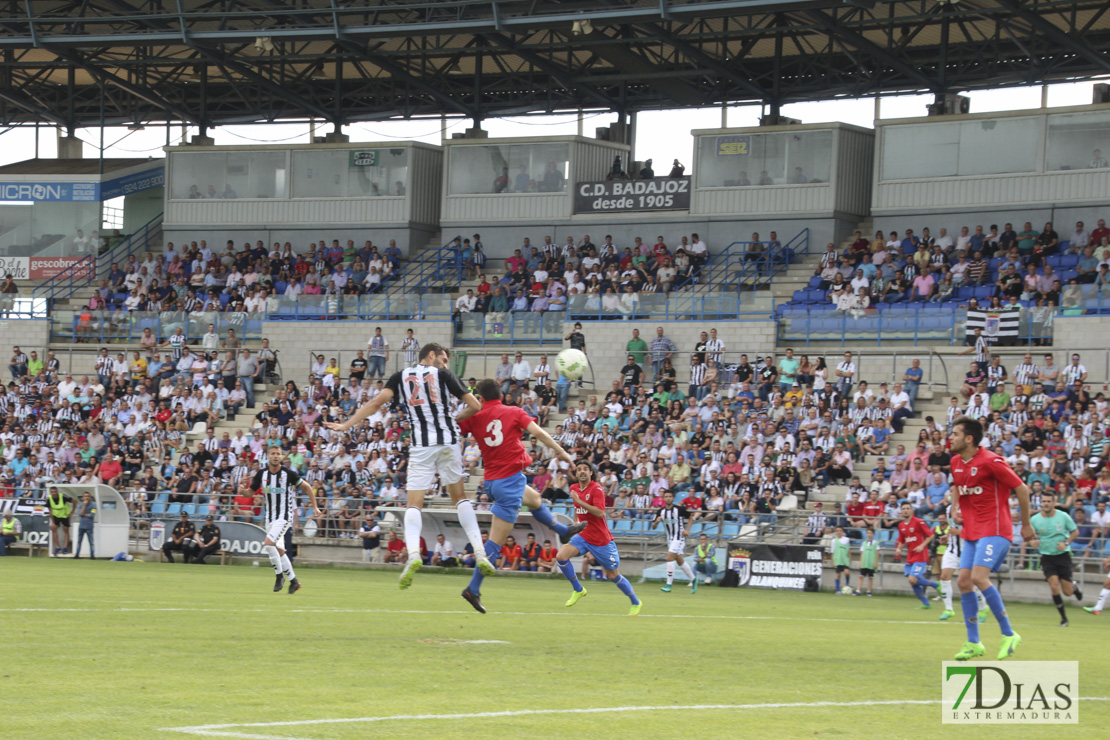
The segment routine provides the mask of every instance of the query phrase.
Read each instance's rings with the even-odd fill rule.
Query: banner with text
[[[29,262],[29,279],[34,280],[46,280],[56,277],[71,266],[87,258],[79,257],[30,257]],[[92,278],[95,268],[95,259],[88,259],[86,267],[79,270],[80,274],[72,274],[76,278]]]
[[[30,259],[27,257],[18,257],[0,256],[0,279],[10,275],[16,280],[25,280],[29,279],[30,273]]]
[[[649,180],[586,182],[577,184],[574,213],[612,213],[665,210],[688,210],[690,206],[691,177],[686,176],[675,178],[657,178]]]
[[[727,571],[721,585],[727,585],[802,591],[819,591],[823,555],[822,548],[814,546],[779,545],[729,543]]]

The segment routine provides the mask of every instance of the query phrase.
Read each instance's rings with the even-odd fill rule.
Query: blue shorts
[[[620,564],[620,560],[615,541],[611,541],[607,544],[602,546],[593,545],[587,542],[579,534],[573,536],[568,544],[574,547],[581,553],[590,552],[597,561],[598,566],[606,570],[617,570]]]
[[[995,573],[1003,563],[1011,546],[1011,541],[1002,536],[987,536],[974,541],[963,540],[960,561],[960,570],[969,570],[976,566],[985,567]]]
[[[484,481],[483,490],[490,495],[494,502],[490,509],[493,515],[509,523],[516,523],[527,484],[527,479],[523,473],[519,473],[512,476],[500,479]]]
[[[925,572],[927,564],[926,562],[917,562],[915,563],[906,563],[904,566],[904,576],[909,577],[921,578]]]

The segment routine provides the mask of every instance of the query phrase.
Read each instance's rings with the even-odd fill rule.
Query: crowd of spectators
[[[596,465],[613,519],[647,519],[668,490],[703,522],[780,526],[779,507],[792,495],[790,506],[813,511],[805,529],[811,541],[840,525],[856,535],[869,527],[882,531],[896,525],[900,502],[910,500],[919,514],[935,520],[950,500],[947,431],[961,413],[984,418],[987,444],[1007,458],[1035,493],[1055,489],[1083,527],[1081,547],[1097,542],[1109,529],[1104,507],[1110,492],[1109,404],[1083,387],[1088,375],[1077,354],[1061,368],[1047,355],[1038,365],[1027,355],[1010,375],[998,356],[973,365],[965,384],[966,402],[955,396],[944,419],[928,417],[915,442],[892,437],[913,414],[923,372],[915,360],[896,383],[862,381],[851,352],[831,361],[786,350],[780,357],[736,354],[711,329],[694,342],[669,337],[660,325],[649,342],[631,329],[626,364],[608,385],[570,402],[569,385],[542,355],[533,365],[519,353],[504,356],[495,373],[506,391],[505,404],[520,406],[547,426],[564,448]],[[245,412],[251,405],[242,381],[258,379],[263,367],[240,365],[249,352],[230,348],[236,374],[223,376],[232,366],[189,361],[191,347],[169,348],[180,360],[162,363],[158,345],[125,357],[102,351],[96,378],[61,373],[53,353],[41,360],[14,348],[9,368],[13,378],[0,402],[3,464],[0,487],[5,496],[25,495],[52,482],[106,482],[126,492],[138,517],[147,517],[159,495],[221,520],[257,520],[263,504],[257,494],[240,487],[257,470],[268,446],[280,445],[324,502],[324,516],[310,520],[319,536],[368,540],[368,529],[378,525],[378,508],[402,502],[409,435],[408,423],[388,406],[343,435],[324,428],[325,421],[341,420],[383,389],[384,365],[359,354],[345,371],[320,356],[304,385],[290,380],[254,412],[258,422],[252,430],[217,431],[211,397]],[[568,499],[568,468],[533,441],[528,481],[550,502]],[[847,486],[845,499],[826,513],[811,494],[835,484]],[[464,440],[464,462],[473,475],[481,471],[475,440]],[[389,341],[376,330],[368,342],[368,352],[388,352]],[[186,445],[185,434],[201,420],[210,425],[200,439]],[[407,352],[417,341],[410,331],[401,345],[407,365],[417,360]],[[865,458],[875,463],[869,476],[855,471]],[[479,510],[492,504],[479,484]]]
[[[276,310],[282,301],[305,296],[359,295],[377,292],[401,270],[402,255],[394,239],[382,251],[369,240],[360,248],[350,239],[344,247],[337,239],[322,239],[296,250],[290,242],[275,243],[268,249],[261,240],[237,248],[230,239],[221,253],[202,240],[179,246],[169,242],[160,256],[147,252],[142,260],[132,254],[124,263],[113,263],[109,273],[99,284],[87,307],[88,311],[124,313],[128,311],[168,313],[223,312],[230,314],[252,314]]]
[[[1070,309],[1082,314],[1084,298],[1091,289],[1100,292],[1110,283],[1110,230],[1100,218],[1095,229],[1088,231],[1084,221],[1077,222],[1073,231],[1061,236],[1049,221],[1038,231],[1027,221],[1020,232],[1007,222],[1000,231],[997,225],[961,227],[956,237],[943,228],[934,236],[927,227],[918,235],[913,229],[878,231],[871,239],[857,231],[853,242],[841,253],[833,243],[828,244],[815,271],[819,287],[840,311],[858,313],[882,303],[917,302],[955,302],[971,298],[962,288],[989,288],[989,298],[1022,305]]]
[[[503,272],[490,270],[479,233],[455,243],[461,268],[467,278],[477,278],[479,286],[466,290],[455,299],[454,312],[456,320],[468,314],[483,314],[493,323],[503,322],[513,313],[568,312],[572,317],[577,314],[633,318],[640,310],[641,301],[648,295],[663,294],[694,286],[699,279],[698,270],[711,259],[708,244],[696,233],[679,237],[669,245],[663,235],[657,236],[653,244],[635,236],[631,245],[616,244],[611,235],[605,235],[600,244],[595,244],[589,233],[577,240],[569,235],[562,245],[546,235],[542,244],[533,245],[527,236],[504,262]],[[753,255],[781,246],[776,233],[771,232],[769,241],[754,233],[750,250]]]

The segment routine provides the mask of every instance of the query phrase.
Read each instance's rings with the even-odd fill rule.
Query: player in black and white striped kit
[[[255,474],[252,481],[247,483],[244,477],[245,487],[262,493],[264,500],[266,538],[263,549],[267,552],[276,575],[274,592],[279,592],[288,578],[289,583],[289,594],[294,593],[302,587],[296,578],[284,547],[286,531],[295,523],[297,515],[297,489],[303,490],[308,497],[316,516],[322,516],[312,486],[295,471],[282,465],[284,453],[280,447],[272,446],[267,451],[267,466]]]
[[[952,574],[958,573],[963,542],[961,535],[961,528],[951,522],[951,505],[947,508],[948,524],[941,534],[941,527],[937,526],[937,533],[941,535],[939,542],[947,547],[941,557],[940,589],[945,605],[945,610],[940,617],[940,621],[945,621],[953,616],[953,599]],[[979,605],[979,617],[980,623],[985,622],[990,613],[984,598],[979,589],[975,587],[975,591]]]
[[[421,347],[418,365],[393,374],[382,391],[342,423],[329,422],[324,426],[335,431],[346,432],[393,400],[405,410],[412,432],[407,472],[407,508],[404,519],[404,536],[408,557],[400,577],[400,588],[407,589],[423,563],[420,556],[421,512],[426,492],[433,486],[437,472],[458,512],[459,520],[473,547],[480,568],[485,575],[493,575],[497,571],[485,556],[485,546],[472,504],[465,496],[460,442],[462,438],[457,423],[481,410],[480,403],[446,367],[450,352],[436,342]],[[451,398],[460,400],[466,407],[457,417],[452,416]]]
[[[652,525],[654,530],[661,522],[664,526],[668,544],[667,565],[667,577],[666,584],[661,590],[671,592],[676,566],[680,567],[690,580],[693,594],[697,589],[697,580],[691,567],[684,561],[685,538],[688,534],[690,523],[699,516],[689,511],[686,507],[674,505],[675,494],[669,490],[663,493],[664,507],[658,509]]]

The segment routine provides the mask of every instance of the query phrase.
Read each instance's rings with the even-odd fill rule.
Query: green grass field
[[[462,576],[421,573],[410,591],[398,591],[395,573],[301,568],[302,592],[273,594],[270,568],[46,560],[11,557],[0,560],[0,609],[4,619],[0,696],[0,738],[172,738],[207,737],[328,739],[382,737],[489,738],[571,737],[610,738],[842,738],[1057,737],[1071,727],[943,728],[938,703],[847,705],[853,702],[936,702],[940,696],[940,661],[949,660],[964,640],[962,622],[938,623],[939,609],[921,613],[909,597],[858,598],[704,587],[693,597],[684,585],[665,595],[656,584],[635,584],[646,608],[639,618],[626,618],[628,600],[608,582],[586,584],[591,594],[572,609],[562,607],[570,588],[562,579],[487,579],[483,596],[490,614],[477,615],[458,595],[467,582]],[[1109,621],[1071,609],[1072,628],[1060,629],[1052,606],[1014,605],[1010,614],[1024,639],[1021,660],[1080,660],[1082,697],[1110,697],[1106,658]],[[1082,701],[1079,725],[1100,735],[1110,723],[1110,701]],[[552,712],[475,717],[399,718],[395,715],[449,715],[553,710]],[[983,628],[989,656],[998,646],[994,622]],[[570,714],[560,709],[629,708],[620,712]],[[192,734],[170,728],[222,725]],[[743,705],[796,703],[819,706],[752,707]],[[687,709],[691,705],[739,705],[726,708]]]

